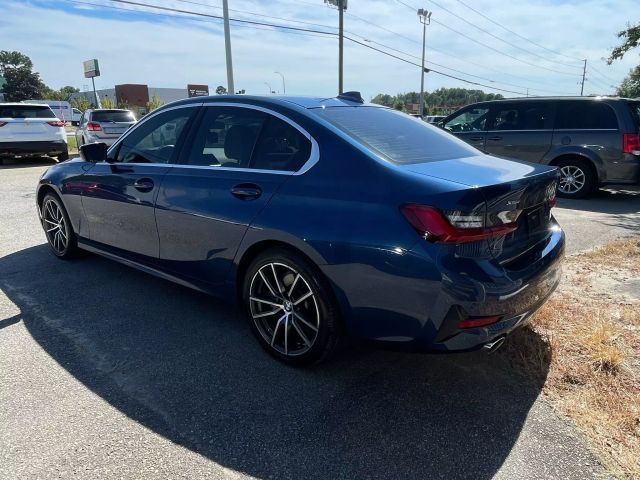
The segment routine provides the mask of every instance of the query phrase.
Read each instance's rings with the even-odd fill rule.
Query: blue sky
[[[585,93],[608,93],[640,59],[636,51],[609,67],[602,59],[617,42],[616,34],[629,20],[628,12],[637,11],[637,0],[594,0],[590,1],[512,0],[508,3],[485,0],[441,0],[435,1],[351,0],[345,18],[346,34],[369,46],[382,49],[416,63],[421,53],[421,27],[413,7],[424,7],[434,12],[427,33],[427,61],[435,70],[513,92],[500,92],[511,97],[528,91],[532,94],[578,94],[582,58],[589,59]],[[133,5],[118,4],[108,0],[4,0],[0,20],[0,48],[20,51],[30,56],[46,84],[56,88],[68,84],[83,88],[91,83],[82,77],[82,60],[98,57],[103,75],[96,80],[100,89],[123,83],[143,83],[157,87],[185,87],[187,83],[226,84],[223,32],[220,20],[156,11]],[[286,76],[287,93],[333,95],[337,88],[337,40],[330,36],[235,24],[231,26],[236,88],[255,94],[266,94],[269,88],[283,90],[277,70]],[[392,94],[419,89],[420,69],[351,42],[345,41],[345,89],[360,90],[367,99],[379,92]],[[318,0],[229,0],[232,17],[331,32],[335,32],[338,12]],[[132,0],[213,15],[222,15],[221,0]],[[430,72],[424,88],[461,87],[490,89],[471,85]],[[493,23],[489,19],[508,27],[512,33]],[[489,17],[484,19],[469,6]]]

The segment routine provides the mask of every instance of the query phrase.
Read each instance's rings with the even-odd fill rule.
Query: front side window
[[[617,119],[613,110],[609,105],[593,100],[587,101],[562,101],[558,102],[558,111],[555,129],[618,129],[618,124]]]
[[[538,102],[528,102],[518,105],[498,105],[495,110],[495,117],[494,115],[492,130],[540,130],[552,128],[552,105],[548,102],[544,103]]]
[[[478,150],[452,135],[423,121],[392,109],[377,107],[361,106],[363,107],[342,107],[319,109],[312,109],[313,112],[325,119],[357,141],[385,159],[398,164],[422,163],[481,155]]]
[[[232,168],[247,168],[267,170],[292,171],[298,170],[310,156],[311,142],[303,134],[290,124],[270,114],[249,108],[237,107],[208,107],[204,115],[192,142],[191,152],[180,162],[192,165]]]
[[[177,142],[185,132],[186,128],[196,109],[192,108],[180,108],[161,113],[142,123],[123,139],[117,151],[116,162],[129,163],[168,163],[173,156]]]
[[[486,126],[487,116],[488,118],[489,108],[485,107],[479,107],[477,108],[470,108],[453,117],[444,124],[444,128],[449,131],[454,133],[463,132],[467,132],[484,131]]]

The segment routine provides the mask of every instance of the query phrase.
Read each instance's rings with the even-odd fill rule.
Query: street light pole
[[[269,83],[265,82],[263,83],[268,86],[269,92],[270,95],[271,93],[272,95],[273,91]]]
[[[231,94],[235,93],[234,85],[232,60],[231,45],[230,32],[229,21],[228,0],[223,0],[224,31],[225,41],[226,64],[227,70],[227,80],[228,84],[227,88],[227,92]]]
[[[344,21],[344,12],[347,8],[347,0],[324,0],[325,4],[332,5],[337,7],[339,11],[339,69],[338,74],[339,90],[339,94],[343,93],[343,47],[344,43],[343,41],[344,37],[343,33],[344,33],[343,25]]]
[[[280,75],[282,77],[283,93],[284,94],[286,94],[285,78],[283,74],[280,72],[276,71],[273,73]]]
[[[419,17],[420,21],[423,25],[423,44],[422,51],[421,74],[420,101],[419,113],[421,120],[424,116],[424,85],[425,63],[426,37],[426,26],[430,24],[431,12],[421,8],[417,13]]]

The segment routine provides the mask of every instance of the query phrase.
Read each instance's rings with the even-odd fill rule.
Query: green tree
[[[633,69],[629,73],[625,78],[617,89],[617,95],[624,97],[629,97],[633,98],[640,97],[640,64]]]
[[[70,101],[72,95],[79,92],[80,90],[72,86],[64,86],[58,90],[54,90],[47,87],[42,93],[43,98],[51,100],[66,101]]]
[[[112,109],[115,108],[115,103],[113,100],[106,96],[104,96],[100,101],[102,108],[108,109]]]
[[[0,76],[4,77],[6,81],[2,91],[9,101],[20,101],[30,99],[40,99],[46,88],[38,73],[33,71],[33,63],[29,57],[17,51],[8,51],[2,50],[0,53]]]
[[[223,94],[227,93],[227,89],[224,86],[220,85],[216,88],[215,93],[218,94]]]
[[[612,49],[608,62],[610,65],[614,60],[621,59],[630,50],[640,46],[640,22],[635,25],[628,24],[627,29],[619,32],[617,37],[623,39],[623,43],[617,47]]]
[[[148,112],[150,112],[158,108],[164,104],[158,97],[154,95],[147,104],[147,108]]]
[[[90,107],[91,103],[86,97],[82,96],[81,97],[71,100],[70,103],[73,108],[77,108],[79,110],[83,112]]]
[[[396,100],[393,105],[393,108],[399,111],[403,111],[404,109],[404,104],[402,101],[398,100]]]

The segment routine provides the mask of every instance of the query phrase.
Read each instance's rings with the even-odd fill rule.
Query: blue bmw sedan
[[[330,356],[343,337],[357,337],[393,347],[445,352],[497,348],[508,334],[521,325],[546,301],[559,282],[565,236],[552,215],[557,181],[556,168],[490,157],[441,130],[395,110],[365,103],[355,91],[331,98],[228,96],[202,97],[175,102],[150,113],[109,148],[99,143],[81,146],[81,156],[49,168],[37,186],[37,206],[51,252],[62,259],[72,258],[81,248],[180,284],[240,303],[258,342],[277,359],[294,364],[316,363]]]

